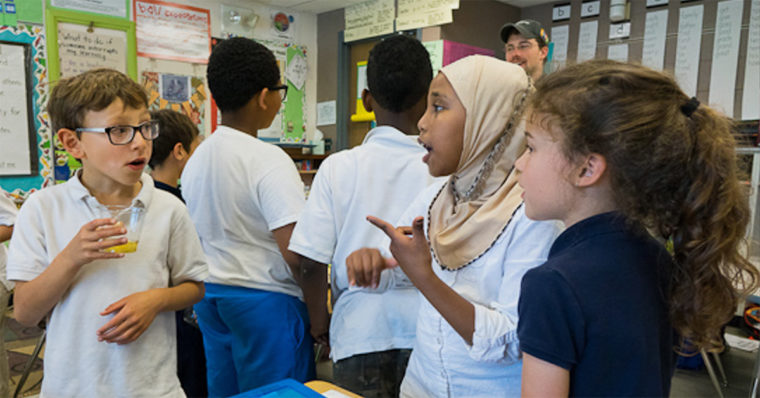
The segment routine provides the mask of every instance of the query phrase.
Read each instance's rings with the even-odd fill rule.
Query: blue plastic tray
[[[324,396],[307,387],[301,383],[293,379],[286,379],[236,395],[230,398],[252,398],[256,397],[267,398],[300,398],[304,397],[323,398]]]

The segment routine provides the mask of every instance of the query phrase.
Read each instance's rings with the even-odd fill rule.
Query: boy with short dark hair
[[[41,190],[30,196],[20,210],[11,242],[7,268],[8,278],[16,281],[14,302],[16,320],[25,325],[35,325],[49,314],[42,395],[60,397],[147,396],[184,397],[176,372],[175,324],[172,311],[187,307],[203,296],[202,280],[207,276],[207,267],[197,235],[184,206],[170,194],[155,189],[152,180],[143,170],[151,154],[151,142],[159,133],[147,109],[147,96],[141,87],[122,73],[108,69],[96,69],[74,77],[60,80],[51,92],[48,108],[54,130],[66,150],[82,162],[83,168],[65,183]],[[137,250],[127,254],[107,251],[113,247],[127,243],[125,227],[106,215],[109,205],[142,207],[145,214]]]
[[[153,142],[153,149],[151,157],[148,163],[151,169],[151,175],[157,188],[165,190],[173,194],[184,202],[178,182],[184,168],[191,155],[203,139],[196,126],[189,117],[179,112],[169,109],[151,111],[151,119],[159,123],[160,135]]]
[[[419,134],[417,123],[425,110],[427,91],[432,78],[432,70],[428,52],[418,40],[404,35],[395,35],[384,40],[371,50],[367,67],[367,87],[362,94],[363,106],[369,111],[374,111],[378,126],[369,132],[360,146],[331,155],[321,165],[310,190],[309,199],[292,235],[290,249],[303,256],[301,262],[304,292],[312,322],[312,333],[321,343],[327,343],[329,333],[334,380],[338,384],[365,397],[397,396],[415,338],[418,292],[410,283],[398,284],[398,288],[381,293],[353,287],[353,278],[365,274],[347,267],[346,258],[351,252],[364,246],[377,248],[388,254],[388,242],[383,233],[364,220],[367,214],[397,220],[417,195],[433,182],[422,159],[426,152],[411,135]],[[332,263],[331,286],[335,302],[331,322],[326,314],[327,266]],[[392,278],[406,279],[400,270],[389,270],[378,276],[376,283]]]
[[[153,140],[153,149],[149,164],[155,187],[173,194],[184,203],[178,184],[179,179],[186,163],[202,139],[197,127],[187,115],[170,109],[151,110],[151,119],[158,122],[160,135]],[[208,396],[206,377],[205,357],[202,334],[196,325],[189,323],[192,318],[192,306],[175,313],[178,352],[177,359],[177,372],[182,388],[189,397],[203,397]]]
[[[221,42],[213,51],[209,59],[207,75],[210,90],[222,114],[222,125],[196,150],[184,169],[182,191],[209,262],[210,277],[205,282],[207,295],[195,307],[204,340],[206,354],[209,395],[214,396],[230,396],[286,378],[293,378],[303,382],[315,378],[312,341],[309,331],[309,321],[301,290],[291,268],[298,265],[297,256],[287,250],[292,229],[304,203],[303,184],[293,162],[281,148],[257,139],[257,132],[271,124],[287,92],[287,86],[282,84],[274,55],[265,46],[245,38],[233,38]]]

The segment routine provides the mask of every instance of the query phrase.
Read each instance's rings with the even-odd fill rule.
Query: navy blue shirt
[[[184,203],[186,203],[185,202],[182,196],[181,191],[179,187],[174,187],[172,186],[156,180],[154,180],[154,184],[155,188],[159,189],[164,190],[174,195]]]
[[[668,314],[667,295],[673,260],[665,248],[642,228],[630,224],[617,212],[594,216],[573,225],[561,234],[552,246],[546,264],[527,272],[522,281],[518,310],[519,314],[518,334],[522,351],[570,371],[570,396],[668,396],[675,363],[674,332]]]

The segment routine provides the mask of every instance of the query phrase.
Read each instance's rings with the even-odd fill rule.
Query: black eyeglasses
[[[85,132],[106,133],[111,144],[116,145],[126,145],[132,142],[138,130],[145,140],[155,140],[159,135],[159,125],[158,121],[148,121],[136,126],[131,126],[127,125],[121,126],[114,126],[102,128],[78,128],[74,130],[77,132]]]
[[[288,88],[287,84],[271,87],[268,89],[271,91],[276,91],[283,90],[280,92],[281,100],[283,101],[285,100],[287,96]]]

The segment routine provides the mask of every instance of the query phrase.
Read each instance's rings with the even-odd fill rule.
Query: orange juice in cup
[[[110,247],[103,250],[115,253],[131,253],[136,251],[138,246],[139,238],[145,211],[144,207],[131,206],[109,205],[107,208],[110,214],[109,216],[117,221],[117,225],[123,226],[127,231],[125,235],[128,239],[127,243]],[[120,238],[123,236],[117,236],[116,238]]]

